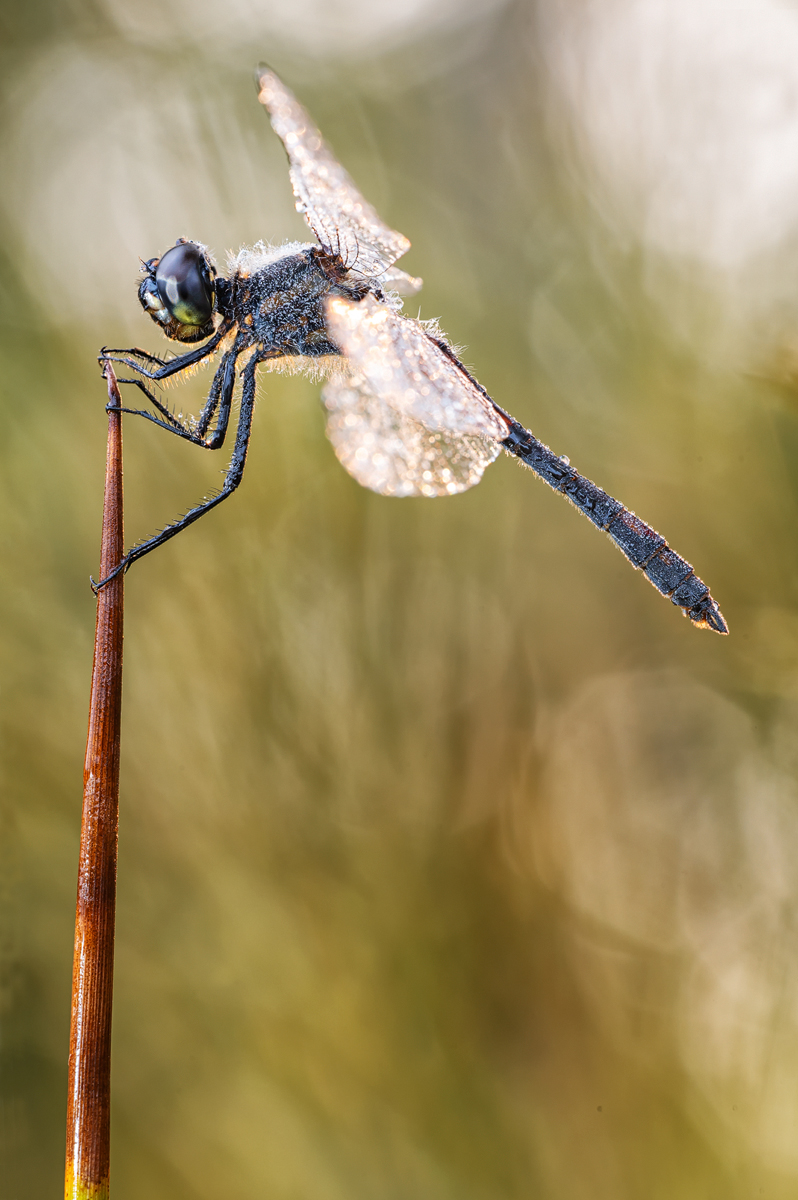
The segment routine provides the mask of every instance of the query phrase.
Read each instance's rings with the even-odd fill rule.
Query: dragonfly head
[[[176,244],[159,258],[152,259],[142,264],[144,276],[138,290],[139,300],[145,310],[160,327],[167,337],[186,343],[203,340],[214,331],[213,315],[216,308],[215,267],[203,245],[180,238]]]

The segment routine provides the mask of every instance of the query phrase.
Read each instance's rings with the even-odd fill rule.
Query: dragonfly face
[[[203,340],[213,332],[212,318],[216,300],[214,281],[217,271],[204,247],[197,243],[180,239],[177,244],[159,258],[152,259],[143,264],[144,278],[138,289],[139,299],[145,310],[160,327],[168,338],[189,343]]]
[[[707,587],[656,531],[551,451],[495,403],[459,361],[435,322],[414,320],[402,315],[399,294],[416,292],[422,283],[394,266],[411,243],[381,220],[331,153],[307,113],[271,70],[259,67],[256,77],[260,99],[286,149],[297,209],[303,213],[318,242],[274,247],[260,243],[229,258],[227,277],[219,277],[204,245],[182,239],[160,258],[145,262],[139,292],[140,303],[167,337],[186,344],[205,343],[167,361],[138,350],[102,352],[105,358],[128,366],[136,377],[118,381],[138,387],[153,410],[127,409],[200,446],[214,450],[224,443],[236,387],[240,385],[240,413],[232,457],[222,490],[125,556],[119,571],[181,531],[232,493],[242,478],[251,426],[257,364],[265,360],[314,368],[336,366],[322,393],[328,415],[327,431],[340,462],[358,482],[378,493],[394,496],[451,496],[473,486],[504,448],[580,509],[696,626],[726,634],[727,626]],[[179,420],[150,388],[214,354],[219,362],[203,410],[195,420]]]

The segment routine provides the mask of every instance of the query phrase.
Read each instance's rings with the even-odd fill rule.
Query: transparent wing
[[[410,248],[409,240],[383,223],[375,211],[363,198],[347,173],[330,152],[312,120],[290,91],[271,70],[262,66],[256,70],[260,101],[268,110],[272,126],[284,144],[289,161],[291,183],[296,197],[296,205],[325,249],[340,254],[348,266],[365,275],[378,277]]]
[[[413,277],[395,266],[389,268],[380,275],[379,280],[380,286],[385,289],[394,291],[403,296],[409,296],[418,293],[423,286],[423,280],[419,277]]]
[[[440,334],[437,329],[400,315],[368,294],[362,301],[356,303],[334,295],[327,299],[326,318],[331,337],[374,394],[396,411],[419,423],[429,431],[501,442],[508,435],[509,427],[485,396],[432,339]]]
[[[452,495],[466,490],[479,482],[485,469],[498,455],[501,446],[484,438],[430,430],[407,414],[377,397],[361,374],[333,376],[324,387],[322,397],[328,412],[327,432],[340,462],[361,485],[381,494],[399,497]]]

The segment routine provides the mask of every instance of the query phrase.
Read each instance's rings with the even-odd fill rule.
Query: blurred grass
[[[264,56],[294,85],[367,195],[414,243],[407,269],[425,275],[422,315],[436,315],[497,401],[659,529],[710,583],[732,627],[729,640],[695,632],[584,520],[506,459],[474,491],[452,500],[395,502],[363,492],[342,472],[325,440],[317,386],[264,373],[247,475],[234,499],[129,574],[114,1059],[114,1197],[552,1197],[789,1197],[795,1192],[796,1034],[792,932],[796,915],[795,702],[798,665],[795,534],[798,418],[791,394],[747,377],[735,295],[609,229],[586,193],[547,84],[534,6],[507,3],[400,45],[317,59],[290,40],[233,46],[172,35],[153,46],[109,8],[87,4],[4,6],[0,256],[0,492],[4,866],[3,1150],[7,1200],[57,1192],[62,1168],[74,887],[94,608],[87,577],[97,564],[105,429],[98,346],[159,343],[135,301],[136,263],[187,233],[222,249],[261,237],[301,236],[281,154],[254,99],[248,71]],[[215,483],[223,464],[129,419],[125,433],[129,541],[149,533]],[[186,409],[208,383],[203,374],[170,398]]]

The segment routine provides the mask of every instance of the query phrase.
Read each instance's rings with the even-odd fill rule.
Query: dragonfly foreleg
[[[123,365],[150,380],[157,381],[170,377],[200,362],[215,351],[221,341],[230,331],[231,325],[227,323],[222,325],[204,345],[170,360],[163,360],[135,348],[128,350],[119,350],[104,348],[98,357],[101,363],[106,360]],[[140,362],[136,361],[138,356],[151,364],[158,363],[154,370],[150,370]]]
[[[161,358],[137,347],[127,349],[103,347],[100,356],[101,360],[112,355],[124,355],[142,359],[158,367],[163,366],[170,360]]]
[[[255,372],[260,356],[256,356],[249,361],[242,374],[242,388],[240,410],[234,448],[225,478],[221,489],[149,539],[132,548],[124,557],[112,574],[92,587],[97,592],[121,572],[128,570],[132,563],[141,558],[179,533],[226,499],[240,484],[244,469],[250,436],[255,395]],[[225,397],[221,394],[219,422],[222,418],[222,404]],[[227,401],[227,413],[228,417],[231,402]]]

